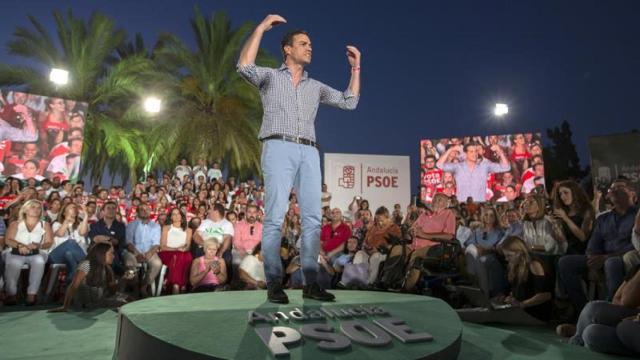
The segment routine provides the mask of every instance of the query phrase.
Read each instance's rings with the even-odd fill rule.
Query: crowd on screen
[[[5,94],[0,91],[0,174],[3,178],[12,177],[22,180],[33,179],[39,182],[45,178],[59,177],[63,180],[77,181],[79,175],[80,161],[84,138],[85,116],[88,104],[65,99],[35,95],[16,91],[10,91]]]
[[[640,219],[637,194],[627,179],[615,179],[608,190],[597,191],[593,200],[574,180],[561,181],[546,191],[543,185],[504,202],[476,202],[470,197],[462,201],[448,192],[435,192],[428,203],[421,202],[402,210],[397,203],[371,210],[367,200],[357,197],[349,204],[335,204],[325,187],[322,193],[323,210],[318,281],[326,288],[383,290],[425,294],[440,283],[444,289],[466,301],[455,305],[462,320],[484,323],[497,322],[526,325],[549,324],[560,319],[567,322],[556,329],[572,343],[603,352],[638,355],[640,288]],[[264,188],[252,179],[239,181],[231,175],[225,179],[219,163],[207,164],[202,159],[193,167],[184,160],[172,171],[134,185],[129,193],[121,186],[88,188],[80,181],[74,183],[57,176],[44,180],[7,178],[0,196],[0,208],[6,221],[0,223],[2,255],[2,302],[7,306],[21,302],[34,305],[54,264],[64,264],[60,298],[64,305],[52,311],[118,306],[150,295],[152,286],[164,273],[163,294],[266,288],[261,248]],[[292,193],[282,229],[281,258],[286,274],[283,285],[292,290],[303,287],[299,257],[301,226],[296,194]]]
[[[476,201],[490,201],[505,202],[512,201],[521,194],[525,195],[537,190],[544,185],[544,165],[542,153],[542,146],[539,134],[527,133],[519,133],[511,135],[493,135],[482,137],[445,138],[436,140],[425,139],[421,141],[421,199],[426,202],[431,202],[434,195],[440,193],[456,197],[463,202],[470,196]],[[471,158],[478,168],[470,174],[464,172],[465,162]]]

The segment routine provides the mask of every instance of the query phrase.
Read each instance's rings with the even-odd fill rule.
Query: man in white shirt
[[[323,183],[322,186],[322,192],[321,203],[323,208],[329,206],[330,206],[330,202],[332,197],[332,194],[331,193],[327,191],[327,185]]]
[[[222,173],[220,168],[220,164],[217,162],[213,162],[212,167],[208,170],[207,175],[207,177],[209,181],[216,180],[221,180],[222,178]]]
[[[182,158],[179,165],[174,170],[176,178],[180,180],[181,182],[184,180],[184,176],[191,176],[191,168],[188,164],[186,159]]]

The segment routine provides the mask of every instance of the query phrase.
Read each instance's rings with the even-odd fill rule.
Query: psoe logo
[[[351,165],[347,165],[342,167],[342,177],[338,179],[338,186],[345,188],[350,189],[354,188],[355,184],[355,167]]]

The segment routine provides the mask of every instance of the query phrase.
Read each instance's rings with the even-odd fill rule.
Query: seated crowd
[[[439,286],[468,299],[468,304],[457,310],[462,320],[483,323],[495,322],[530,325],[567,321],[556,330],[574,343],[598,351],[625,355],[640,354],[640,217],[637,196],[627,179],[617,179],[596,202],[602,201],[608,209],[599,213],[602,204],[592,204],[584,190],[574,181],[558,182],[548,195],[544,189],[501,203],[462,203],[442,192],[434,195],[431,204],[410,205],[404,214],[397,203],[391,211],[383,206],[372,211],[367,200],[356,197],[344,213],[339,207],[331,208],[331,195],[323,189],[323,210],[318,281],[323,288],[370,289],[435,294],[429,290]],[[0,301],[5,305],[15,304],[23,298],[27,304],[34,304],[55,264],[64,264],[63,305],[53,311],[117,306],[149,295],[160,277],[165,280],[160,285],[165,293],[219,291],[227,289],[263,289],[267,287],[261,251],[264,188],[252,180],[237,182],[231,175],[224,181],[218,162],[209,167],[201,160],[192,168],[184,159],[173,173],[165,173],[160,180],[150,176],[142,183],[135,184],[130,194],[117,185],[107,189],[96,186],[87,194],[84,183],[45,179],[40,182],[8,178],[0,196],[5,221],[0,221]],[[292,192],[282,228],[281,259],[285,271],[284,286],[295,290],[304,286],[300,263],[300,218],[296,195]]]

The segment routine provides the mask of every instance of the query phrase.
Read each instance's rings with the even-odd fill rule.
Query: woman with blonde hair
[[[509,295],[496,297],[490,301],[490,306],[486,308],[462,309],[457,311],[463,321],[478,323],[498,323],[528,325],[542,325],[550,319],[552,307],[552,292],[553,284],[540,261],[531,258],[526,243],[517,236],[508,236],[499,246],[499,250],[503,253],[507,262],[507,276],[511,289]]]
[[[531,195],[522,203],[522,210],[524,211],[523,224],[523,239],[530,250],[555,255],[561,255],[565,253],[567,249],[567,243],[563,233],[557,228],[553,220],[546,216],[545,211],[545,200],[543,196],[539,195]]]
[[[202,292],[213,291],[226,282],[227,278],[227,271],[224,259],[220,258],[216,255],[220,245],[216,239],[212,238],[204,241],[203,245],[204,255],[194,259],[191,266],[190,278],[190,282],[193,288],[193,292]]]
[[[15,297],[17,293],[17,285],[23,264],[29,265],[29,283],[27,291],[27,305],[34,305],[36,296],[43,276],[46,259],[46,255],[42,253],[40,249],[48,249],[52,243],[52,230],[49,224],[42,220],[43,210],[42,202],[36,200],[28,200],[21,207],[16,221],[11,222],[6,233],[6,245],[11,248],[11,252],[6,255],[6,259],[4,279],[8,298],[7,304],[15,304]]]

